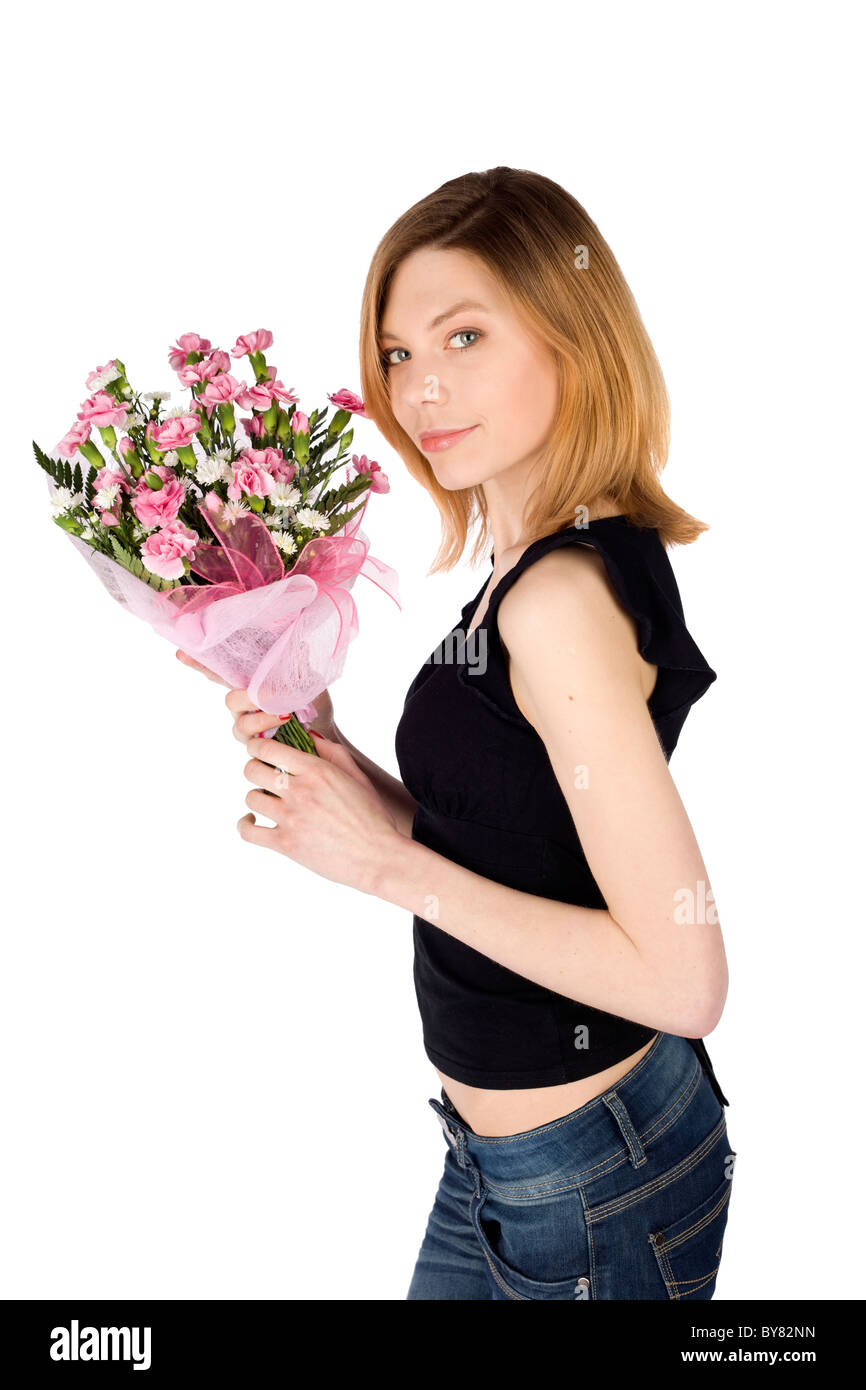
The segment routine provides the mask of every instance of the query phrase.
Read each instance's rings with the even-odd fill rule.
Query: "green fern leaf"
[[[88,471],[84,484],[84,501],[88,507],[93,507],[93,482],[98,471],[92,464]]]
[[[63,461],[52,461],[39,447],[34,440],[32,443],[37,462],[49,475],[58,487],[63,486]]]
[[[147,583],[150,587],[158,591],[172,589],[180,586],[181,580],[165,580],[154,574],[145,567],[139,558],[124,548],[114,535],[110,535],[110,541],[116,560],[133,575]]]

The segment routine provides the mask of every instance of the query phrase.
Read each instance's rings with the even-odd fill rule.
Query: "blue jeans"
[[[719,1087],[686,1039],[661,1032],[643,1058],[606,1092],[562,1118],[509,1137],[480,1137],[468,1126],[442,1091],[442,1100],[429,1099],[447,1139],[444,1169],[410,1284],[408,1299],[453,1300],[625,1300],[712,1299],[729,1208],[735,1153],[730,1147]]]

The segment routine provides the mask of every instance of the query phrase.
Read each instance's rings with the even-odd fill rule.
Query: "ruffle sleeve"
[[[458,680],[500,718],[524,730],[532,728],[517,706],[510,684],[507,657],[498,632],[497,613],[500,600],[527,567],[549,551],[568,545],[591,545],[602,558],[613,592],[636,623],[639,653],[659,670],[648,708],[669,756],[689,710],[717,678],[686,626],[680,594],[670,560],[656,530],[636,527],[621,517],[599,519],[583,528],[572,528],[534,541],[493,591],[480,626],[465,639],[465,660],[458,671]]]

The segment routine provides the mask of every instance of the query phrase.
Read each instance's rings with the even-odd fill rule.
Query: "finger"
[[[254,813],[249,813],[241,818],[237,823],[237,829],[243,839],[251,843],[273,848],[274,844],[274,836],[278,827],[257,826]]]
[[[209,679],[228,687],[230,683],[180,649],[176,650],[176,658],[183,664],[191,668],[199,671]]]
[[[258,739],[254,737],[247,742],[247,750],[253,762],[260,762],[268,764],[273,768],[285,769],[289,774],[296,775],[308,774],[319,760],[315,756],[272,739]]]
[[[262,737],[267,730],[277,727],[284,721],[281,717],[256,709],[235,716],[233,731],[235,737],[244,742],[253,737]]]
[[[225,704],[234,715],[258,710],[246,689],[232,688],[225,698]]]
[[[270,792],[257,787],[250,790],[245,797],[246,804],[254,812],[276,821],[278,814],[278,808],[281,803],[281,799]]]
[[[320,735],[316,734],[316,747],[320,757],[323,761],[332,763],[363,785],[368,786],[372,785],[370,778],[358,765],[349,750],[340,743]]]
[[[259,788],[263,788],[277,797],[288,790],[292,779],[292,774],[282,763],[278,766],[273,765],[261,759],[254,757],[244,767],[243,772],[245,777]]]
[[[247,791],[245,798],[248,807],[259,816],[267,816],[269,820],[279,821],[279,817],[282,813],[282,802],[279,796],[272,796],[270,791],[264,791],[259,787],[253,787],[251,791]]]

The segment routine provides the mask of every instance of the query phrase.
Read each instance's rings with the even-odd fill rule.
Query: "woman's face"
[[[530,335],[484,264],[466,251],[423,248],[403,260],[392,277],[381,320],[380,344],[394,417],[429,461],[438,482],[449,491],[470,488],[496,478],[512,483],[536,461],[553,427],[560,392],[554,357],[546,345]],[[444,448],[436,448],[423,432],[468,430]],[[455,308],[464,301],[472,301],[474,307]]]

